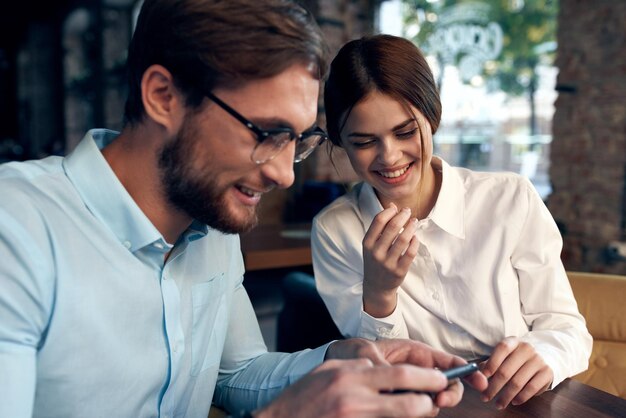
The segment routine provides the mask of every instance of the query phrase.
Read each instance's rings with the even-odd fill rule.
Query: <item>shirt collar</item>
[[[442,172],[442,183],[437,200],[429,216],[429,218],[441,228],[450,234],[462,239],[465,238],[464,222],[465,200],[466,191],[462,180],[456,171],[447,163],[439,157],[433,157],[431,163],[434,169]]]
[[[194,241],[203,237],[208,234],[209,229],[207,225],[199,221],[194,220],[187,230],[185,235],[188,241]]]
[[[456,172],[450,167],[448,163],[437,157],[433,157],[432,162],[434,169],[442,172],[442,183],[438,198],[428,217],[442,229],[450,234],[463,239],[465,238],[464,221],[465,189],[462,180]],[[365,229],[369,228],[374,218],[383,208],[375,193],[374,189],[368,184],[364,182],[357,186],[358,203]]]
[[[370,227],[373,220],[376,215],[383,210],[383,208],[372,186],[367,183],[363,182],[356,186],[357,188],[356,192],[358,196],[358,204],[364,226],[366,230]]]
[[[105,224],[117,237],[121,243],[133,252],[153,243],[160,243],[164,247],[170,246],[128,193],[117,177],[100,151],[120,134],[114,131],[102,129],[95,129],[88,132],[72,153],[65,158],[63,164],[67,176],[74,185],[86,206],[93,215]]]

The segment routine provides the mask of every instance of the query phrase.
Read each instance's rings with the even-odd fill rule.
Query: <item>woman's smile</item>
[[[380,170],[373,171],[380,177],[383,182],[390,184],[394,184],[402,182],[409,176],[414,163],[410,163],[399,167],[395,167],[390,169]]]

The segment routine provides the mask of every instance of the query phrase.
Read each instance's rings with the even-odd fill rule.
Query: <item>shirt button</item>
[[[163,244],[159,242],[156,242],[153,244],[155,248],[159,249],[163,249],[164,248]]]
[[[383,328],[378,328],[378,332],[379,336],[384,337],[388,334],[387,333],[385,329]]]
[[[432,295],[432,297],[435,301],[439,301],[440,297],[438,292],[434,292]]]
[[[130,241],[127,240],[123,242],[124,247],[128,249],[130,249],[132,245]]]

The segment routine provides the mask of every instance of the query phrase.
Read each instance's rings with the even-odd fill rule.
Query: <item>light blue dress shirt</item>
[[[214,392],[216,402],[232,410],[253,409],[268,402],[285,387],[322,362],[327,346],[294,354],[267,353],[252,306],[242,284],[244,268],[237,235],[225,235],[195,221],[173,246],[168,244],[122,186],[99,150],[117,136],[116,131],[91,130],[69,157],[49,157],[42,160],[0,165],[0,418],[43,417],[191,417],[206,418]],[[167,262],[163,261],[167,251],[172,251]]]

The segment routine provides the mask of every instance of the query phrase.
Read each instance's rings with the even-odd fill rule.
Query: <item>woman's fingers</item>
[[[379,239],[388,222],[395,216],[398,214],[398,210],[396,206],[392,203],[389,207],[378,213],[374,218],[369,228],[364,237],[363,242],[364,247],[371,249],[374,245]]]

